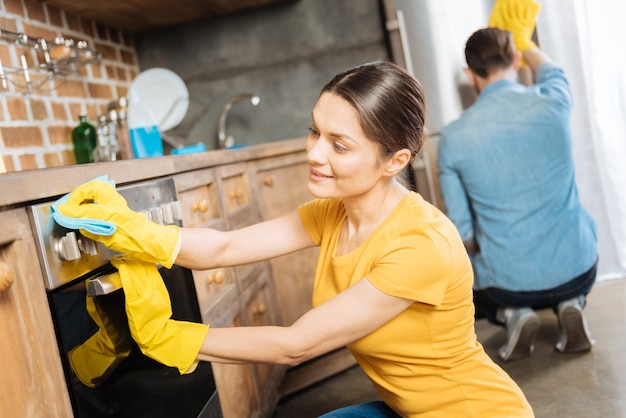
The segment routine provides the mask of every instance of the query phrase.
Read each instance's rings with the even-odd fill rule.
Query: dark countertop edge
[[[208,167],[258,159],[302,151],[305,147],[305,137],[275,141],[231,150],[214,150],[201,153],[119,161],[115,162],[85,164],[5,173],[0,175],[0,210],[17,206],[21,206],[25,203],[59,197],[91,179],[104,175],[113,180],[119,185],[155,178],[167,176]]]

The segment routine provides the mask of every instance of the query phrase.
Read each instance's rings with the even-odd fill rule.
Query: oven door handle
[[[122,285],[120,277],[117,271],[109,274],[95,277],[88,280],[87,287],[87,296],[100,296],[107,295],[116,291],[122,288]]]

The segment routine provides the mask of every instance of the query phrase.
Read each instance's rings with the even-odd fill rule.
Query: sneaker
[[[558,352],[572,352],[589,351],[595,343],[591,336],[588,326],[582,311],[582,305],[579,298],[575,298],[560,303],[557,309],[557,313],[559,321],[560,331],[560,338],[555,347]]]
[[[505,313],[507,333],[508,339],[507,343],[498,349],[498,353],[501,359],[505,361],[511,361],[529,356],[534,351],[534,340],[537,332],[540,326],[540,319],[532,309],[528,308],[506,308]]]

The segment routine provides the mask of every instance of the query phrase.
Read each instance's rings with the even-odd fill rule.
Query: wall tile
[[[20,163],[21,169],[24,170],[36,169],[40,167],[38,165],[37,163],[36,156],[33,154],[25,154],[18,157]]]
[[[68,29],[73,31],[80,32],[81,30],[80,20],[79,17],[71,13],[66,12],[65,15],[67,27]]]
[[[35,99],[30,102],[33,119],[38,120],[43,120],[48,119],[48,112],[44,101]]]
[[[55,31],[44,28],[39,25],[34,25],[27,23],[22,24],[24,27],[23,32],[27,34],[28,36],[33,38],[37,38],[41,37],[47,40],[52,40],[57,36]]]
[[[4,2],[5,8],[8,13],[13,13],[21,15],[24,15],[24,8],[21,0],[4,0]]]
[[[88,83],[88,88],[90,97],[97,98],[106,99],[110,99],[113,95],[113,91],[110,85],[106,84],[96,83]]]
[[[72,97],[87,98],[86,87],[86,82],[83,80],[66,80],[56,91],[58,96]]]
[[[0,16],[0,26],[5,30],[7,30],[13,32],[17,32],[17,28],[16,21],[14,18],[9,18],[2,16]],[[5,4],[6,6],[6,2],[5,0]]]
[[[4,165],[5,165],[7,171],[15,171],[15,165],[11,156],[3,156]]]
[[[136,65],[136,59],[134,54],[128,51],[122,50],[121,51],[121,56],[122,62],[123,62],[130,65]]]
[[[73,127],[65,126],[49,126],[47,129],[48,136],[51,144],[57,144],[70,143],[72,140],[71,134],[72,134]]]
[[[62,165],[67,165],[74,164],[76,163],[75,156],[73,149],[71,150],[65,150],[60,153],[60,154]]]
[[[70,120],[76,121],[76,125],[77,124],[79,119],[79,115],[86,112],[86,104],[72,103],[69,106],[69,116]],[[89,113],[88,116],[89,118]]]
[[[82,29],[85,35],[91,38],[95,37],[94,23],[92,20],[84,18],[80,18],[81,24]]]
[[[66,109],[65,104],[57,102],[51,102],[52,114],[54,120],[61,120],[66,121],[68,118],[67,110]]]
[[[28,118],[26,106],[22,97],[7,97],[6,103],[8,112],[9,112],[9,117],[13,120],[27,120]]]
[[[5,147],[10,148],[17,148],[29,146],[39,146],[43,145],[43,140],[41,131],[39,127],[0,127]]]
[[[45,18],[44,7],[39,1],[31,0],[24,0],[24,4],[26,8],[28,18],[41,22],[45,22],[46,20]]]
[[[0,134],[3,157],[8,171],[31,169],[75,163],[70,131],[78,124],[78,114],[86,112],[91,123],[97,125],[98,116],[106,110],[107,102],[126,95],[130,82],[139,72],[131,34],[99,24],[92,20],[73,15],[39,0],[0,0],[0,9],[4,12],[0,18],[0,28],[14,32],[22,32],[33,38],[41,37],[51,41],[59,34],[67,39],[87,41],[89,45],[104,54],[103,61],[78,68],[77,73],[63,79],[47,82],[41,85],[48,90],[26,90],[24,77],[19,73],[12,74],[12,81],[21,84],[23,88],[10,84],[7,91],[0,91]],[[20,46],[0,41],[0,59],[5,66],[20,67],[19,57],[23,54],[27,57],[28,64],[32,69],[44,61],[42,56],[31,50],[23,50]],[[33,84],[43,81],[46,73],[33,70],[31,76]]]
[[[63,165],[58,153],[46,153],[45,155],[44,153],[44,158],[45,166],[48,167],[52,167],[59,166]]]
[[[115,48],[108,45],[105,45],[101,43],[95,43],[94,47],[100,52],[103,54],[103,58],[109,60],[115,61],[119,61],[120,59],[118,52],[119,48]]]
[[[63,21],[62,14],[61,10],[53,6],[49,5],[47,5],[48,21],[48,23],[54,26],[61,27],[63,26]]]

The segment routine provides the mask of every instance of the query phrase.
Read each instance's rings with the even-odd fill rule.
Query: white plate
[[[134,79],[129,88],[128,94],[129,114],[129,128],[145,124],[134,118],[132,108],[136,109],[140,108],[148,113],[154,124],[158,126],[160,131],[166,131],[175,127],[182,121],[187,112],[189,104],[189,97],[188,90],[183,80],[173,71],[163,68],[153,68],[142,72]]]

